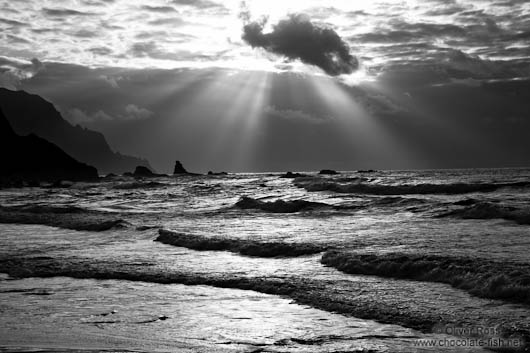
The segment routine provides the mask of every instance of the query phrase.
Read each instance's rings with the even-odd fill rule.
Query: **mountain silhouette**
[[[98,179],[98,174],[97,169],[91,166],[79,162],[64,152],[57,146],[33,134],[26,136],[20,136],[15,133],[0,108],[0,149],[1,159],[0,180],[11,182],[18,180],[48,181],[67,180],[83,180]]]
[[[16,133],[22,135],[35,134],[55,144],[77,160],[93,165],[103,174],[113,173],[118,174],[131,170],[140,165],[152,169],[147,160],[125,155],[112,151],[103,134],[78,126],[74,126],[65,120],[52,104],[41,97],[22,91],[16,91],[0,88],[0,108]]]

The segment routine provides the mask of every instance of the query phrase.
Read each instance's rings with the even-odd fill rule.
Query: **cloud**
[[[153,57],[157,57],[159,53],[159,50],[157,45],[155,42],[151,41],[152,42],[142,42],[134,43],[131,47],[129,51],[132,56],[137,57],[143,57],[148,56]]]
[[[189,6],[194,7],[200,9],[210,9],[212,8],[225,9],[225,8],[222,4],[218,3],[208,0],[173,0],[170,2],[176,5],[187,6]]]
[[[112,49],[111,49],[107,47],[91,47],[93,48],[89,48],[88,51],[95,55],[102,56],[107,56],[113,53]]]
[[[108,83],[111,87],[115,88],[119,88],[118,79],[119,81],[120,77],[116,78],[111,76],[104,75],[100,75],[99,78],[104,81]]]
[[[94,15],[94,13],[88,12],[84,12],[70,9],[62,8],[43,8],[43,10],[42,10],[46,15],[54,17],[59,17],[80,16],[89,16]]]
[[[79,124],[99,122],[122,121],[131,121],[148,119],[155,114],[151,111],[133,104],[129,104],[123,108],[123,112],[121,113],[111,115],[103,110],[99,110],[93,113],[92,113],[76,108],[71,109],[64,112],[64,115],[68,121],[75,124]]]
[[[28,24],[23,22],[5,18],[0,18],[0,24],[3,24],[16,27],[23,27],[28,26]]]
[[[463,37],[467,34],[465,28],[451,24],[416,23],[410,23],[401,21],[392,24],[392,30],[379,30],[376,32],[368,32],[351,39],[364,42],[387,43],[398,43],[445,37]]]
[[[98,33],[95,31],[93,31],[85,29],[80,29],[82,30],[79,30],[74,33],[73,32],[73,36],[81,38],[93,38],[98,36]]]
[[[141,9],[149,12],[162,13],[174,12],[176,11],[175,8],[174,8],[170,6],[155,6],[143,5],[142,7],[141,5]]]
[[[125,107],[125,111],[127,115],[121,117],[126,119],[127,120],[139,120],[146,119],[152,116],[154,113],[144,108],[139,107],[133,104],[130,104]]]
[[[159,45],[154,41],[147,41],[143,42],[138,42],[133,44],[129,49],[127,53],[134,58],[149,58],[161,60],[204,60],[211,59],[211,56],[204,54],[199,54],[192,52],[184,50],[179,50],[169,51],[164,47]]]
[[[9,42],[12,43],[31,43],[31,41],[27,39],[20,36],[9,34],[6,35],[6,36]]]
[[[334,119],[331,117],[322,117],[299,110],[293,109],[279,109],[274,106],[267,106],[264,110],[264,112],[272,116],[282,118],[291,121],[296,121],[308,123],[321,124],[332,121]]]
[[[456,49],[500,67],[515,66],[514,70],[493,70],[491,75],[521,77],[519,73],[530,56],[527,2],[519,0],[441,0],[405,1],[385,0],[368,2],[358,6],[346,1],[332,2],[321,0],[288,2],[284,9],[269,7],[259,1],[248,1],[253,16],[245,21],[249,43],[271,57],[275,53],[279,56],[269,63],[252,52],[250,45],[241,41],[241,33],[233,32],[234,18],[240,0],[152,0],[144,2],[133,2],[125,0],[62,0],[41,2],[23,1],[4,1],[4,13],[0,14],[0,31],[5,42],[0,55],[22,59],[38,57],[48,62],[59,60],[63,62],[96,67],[140,67],[144,65],[186,67],[222,67],[279,71],[297,70],[304,63],[323,68],[333,75],[356,68],[356,59],[345,69],[332,63],[341,56],[333,53],[333,49],[346,47],[345,41],[352,50],[342,51],[361,60],[364,68],[375,74],[394,64],[411,65],[428,65],[433,68],[460,67],[452,70],[456,78],[475,77],[477,68],[482,64],[453,64],[454,60],[444,61],[449,49]],[[329,52],[316,40],[325,34],[327,28],[335,41]],[[305,13],[309,17],[297,16],[278,22],[283,11],[289,8],[295,13]],[[251,24],[257,15],[269,12],[271,17],[268,23]],[[140,41],[137,50],[128,50]],[[466,73],[467,68],[473,68],[472,73]]]
[[[68,111],[63,114],[68,121],[74,124],[79,124],[88,123],[96,121],[110,121],[115,120],[111,116],[104,112],[105,111],[100,110],[92,114],[90,114],[77,108],[75,108]]]
[[[169,25],[174,26],[181,26],[187,23],[186,21],[178,17],[171,17],[167,18],[160,18],[153,20],[149,21],[148,24],[152,25],[161,26],[165,26]]]
[[[32,77],[44,68],[44,64],[36,58],[29,61],[14,59],[0,56],[0,87],[5,87],[11,89],[16,89],[20,85],[21,81],[28,79]]]
[[[349,47],[333,29],[312,23],[305,15],[294,14],[278,22],[270,33],[264,33],[265,21],[258,22],[256,21],[246,24],[243,29],[243,40],[254,48],[259,47],[273,53],[281,55],[290,60],[298,59],[307,64],[313,65],[318,67],[331,76],[336,76],[342,74],[350,74],[358,68],[358,61],[350,52]]]

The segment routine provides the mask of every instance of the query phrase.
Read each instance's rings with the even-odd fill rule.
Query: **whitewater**
[[[469,346],[471,338],[500,338],[520,343],[523,347],[508,347],[508,351],[529,351],[530,329],[530,169],[473,169],[465,170],[381,171],[341,172],[337,175],[262,173],[258,174],[192,175],[145,178],[111,176],[92,183],[71,182],[0,190],[0,352],[343,352],[478,352],[501,349],[489,345]],[[467,346],[444,346],[440,345],[465,339]],[[434,348],[420,344],[431,340],[439,342]]]

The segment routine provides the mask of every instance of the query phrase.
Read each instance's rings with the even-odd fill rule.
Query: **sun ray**
[[[344,85],[334,79],[322,77],[309,77],[310,84],[325,105],[337,120],[340,134],[351,141],[352,155],[362,160],[372,168],[377,168],[377,166],[368,162],[370,158],[388,163],[397,164],[392,161],[400,158],[412,164],[421,157],[402,139],[393,132],[383,120],[374,118],[375,113],[369,111],[364,107],[366,96],[360,94],[362,92],[360,87],[356,88],[359,94],[352,92],[352,88]]]

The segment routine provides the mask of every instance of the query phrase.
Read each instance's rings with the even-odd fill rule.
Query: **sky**
[[[0,86],[36,93],[53,102],[67,120],[104,133],[113,149],[148,159],[157,171],[169,172],[175,159],[180,159],[189,170],[260,171],[309,170],[328,168],[345,170],[368,169],[454,168],[530,166],[530,2],[510,0],[381,0],[287,0],[281,1],[153,0],[145,1],[107,0],[75,0],[33,1],[0,1]]]

